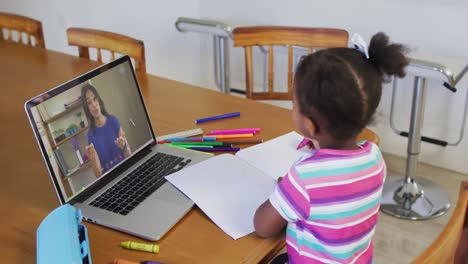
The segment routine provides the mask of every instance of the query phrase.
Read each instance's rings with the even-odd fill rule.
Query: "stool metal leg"
[[[406,174],[404,178],[400,178],[391,182],[388,176],[384,185],[383,190],[381,206],[382,211],[395,217],[414,220],[420,220],[433,218],[442,215],[449,209],[450,205],[448,194],[430,181],[422,178],[416,182],[415,178],[419,153],[420,153],[421,133],[424,111],[426,84],[426,79],[421,77],[415,77],[413,97],[411,115],[410,128],[408,136],[408,141],[406,169]]]

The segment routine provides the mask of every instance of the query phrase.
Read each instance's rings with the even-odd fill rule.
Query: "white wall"
[[[343,28],[351,33],[358,32],[367,40],[376,32],[385,31],[393,41],[407,44],[412,50],[412,56],[432,60],[447,65],[457,73],[464,63],[468,63],[468,34],[466,34],[466,15],[468,11],[468,2],[460,0],[437,1],[433,0],[366,0],[344,1],[335,0],[321,1],[299,0],[241,0],[233,1],[211,0],[186,0],[172,1],[153,0],[131,1],[100,1],[18,0],[14,1],[0,0],[0,11],[11,12],[33,17],[43,22],[47,48],[77,55],[76,49],[68,46],[65,33],[66,28],[72,26],[98,28],[128,35],[143,40],[147,51],[147,68],[150,73],[184,82],[215,89],[213,77],[212,37],[192,33],[178,33],[173,25],[178,16],[219,20],[234,26],[243,25],[281,25]],[[452,140],[457,139],[465,92],[468,82],[468,75],[459,85],[461,92],[452,94],[435,82],[430,82],[427,97],[423,135]],[[468,137],[457,147],[443,148],[423,143],[420,157],[422,161],[468,174],[468,164],[463,156],[468,148]],[[391,87],[386,87],[378,113],[375,128],[382,140],[382,147],[384,151],[402,156],[406,155],[406,139],[394,134],[388,124]],[[402,81],[397,99],[398,105],[396,114],[397,126],[407,131],[411,99],[413,78],[410,76]],[[231,48],[231,71],[232,87],[244,88],[243,50],[237,48]]]
[[[200,70],[197,63],[200,61],[198,36],[189,36],[179,33],[175,28],[174,24],[178,16],[199,17],[199,7],[198,0],[180,0],[176,1],[148,0],[131,1],[123,0],[103,0],[97,1],[87,0],[77,1],[43,0],[39,1],[29,0],[0,0],[0,11],[20,14],[34,18],[42,22],[44,31],[46,48],[53,50],[78,55],[77,47],[68,46],[65,30],[69,27],[87,27],[115,32],[133,37],[144,41],[146,51],[147,71],[151,73],[189,83],[200,83]]]
[[[282,0],[258,0],[254,1],[244,0],[231,1],[204,0],[200,2],[200,18],[222,21],[232,26],[265,25],[279,25],[342,28],[351,33],[358,32],[368,41],[377,31],[384,31],[390,36],[392,41],[407,44],[411,50],[411,56],[434,61],[448,66],[457,74],[468,61],[468,34],[465,34],[467,24],[468,2],[459,0],[438,1],[432,0],[407,1],[401,0],[369,0],[347,1],[332,0],[324,1],[291,0],[286,2]],[[465,94],[467,90],[468,76],[466,76],[458,86],[461,90],[455,95],[434,81],[430,81],[428,89],[423,134],[427,136],[443,139],[453,142],[458,138]],[[468,149],[468,138],[465,138],[459,146],[443,148],[422,142],[420,159],[424,162],[468,174],[468,164],[464,155]],[[381,138],[383,151],[406,157],[407,139],[394,134],[389,125],[391,86],[387,85],[384,90],[382,101],[377,114],[374,128]],[[413,82],[413,76],[409,76],[400,82],[398,93],[395,119],[398,128],[408,131]],[[231,52],[231,81],[233,87],[244,87],[243,49],[233,48]],[[211,56],[211,50],[206,51],[203,47],[210,46],[212,39],[202,39],[202,57]],[[211,58],[201,62],[201,67],[205,68],[210,67]],[[214,87],[214,82],[208,78],[205,86]]]

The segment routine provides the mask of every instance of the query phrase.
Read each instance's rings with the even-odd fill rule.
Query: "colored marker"
[[[215,154],[207,152],[203,151],[201,151],[193,150],[189,148],[185,148],[180,146],[169,144],[168,145],[168,146],[176,148],[183,149],[187,151],[191,151],[195,152],[200,153],[211,156],[215,156],[213,155]]]
[[[252,137],[255,135],[251,134],[228,134],[224,135],[218,135],[214,136],[218,141],[218,139],[233,138],[241,138]]]
[[[199,142],[182,142],[174,141],[176,142],[171,142],[172,145],[182,145],[180,146],[187,145],[196,145],[213,146],[221,146],[225,143],[219,141],[215,141]]]
[[[305,146],[310,142],[310,140],[306,138],[304,138],[299,144],[296,149],[298,150],[303,148]]]
[[[185,140],[173,141],[169,140],[165,140],[163,141],[159,141],[158,144],[165,144],[175,142],[203,142],[203,140]]]
[[[218,147],[214,148],[196,147],[190,147],[189,149],[193,150],[204,151],[220,151],[231,152],[229,151],[235,152],[240,150],[240,148],[232,147]]]
[[[215,116],[199,119],[195,120],[196,125],[197,124],[205,122],[217,120],[227,118],[240,116],[240,112],[235,112],[231,113]]]
[[[169,138],[164,140],[165,142],[182,141],[214,141],[217,139],[214,137],[197,137],[193,138]]]
[[[203,145],[193,144],[180,145],[171,143],[171,145],[181,148],[188,148],[197,147],[210,148],[214,148],[214,146]]]
[[[223,140],[224,143],[231,144],[250,144],[261,143],[264,141],[261,139],[248,139],[244,140],[240,139],[242,140]]]
[[[245,134],[250,133],[254,134],[260,132],[261,129],[259,128],[242,128],[244,129],[239,129],[221,130],[213,130],[209,133],[205,135],[210,135],[227,134]]]
[[[131,241],[124,241],[126,242],[121,242],[120,245],[124,248],[129,249],[142,251],[154,253],[158,253],[160,248],[160,246],[156,244],[149,244]]]
[[[153,261],[143,261],[139,264],[165,264],[165,263]]]
[[[113,260],[112,264],[140,264],[137,262],[135,262],[122,259],[117,259],[117,258]]]

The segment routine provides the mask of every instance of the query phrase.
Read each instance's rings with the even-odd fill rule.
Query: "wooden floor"
[[[379,264],[409,263],[425,249],[438,235],[448,221],[453,211],[453,207],[446,214],[435,219],[422,221],[413,221],[398,219],[385,214],[381,212],[379,214],[379,221],[374,239],[374,263]],[[462,174],[420,163],[417,172],[417,177],[423,177],[432,181],[445,190],[449,194],[452,206],[456,203],[459,188],[461,180],[468,181],[468,175]],[[388,171],[387,179],[391,179],[397,175],[403,175],[405,171],[406,160],[403,158],[384,153],[384,157],[387,165]]]

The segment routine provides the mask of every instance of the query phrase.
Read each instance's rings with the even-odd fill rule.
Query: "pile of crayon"
[[[202,137],[173,138],[169,138],[159,142],[161,144],[167,144],[173,147],[177,147],[206,152],[215,152],[219,151],[226,152],[237,152],[241,148],[233,146],[237,144],[244,144],[261,143],[262,139],[247,139],[255,136],[255,134],[260,132],[261,128],[239,128],[241,129],[219,130],[214,130]]]

